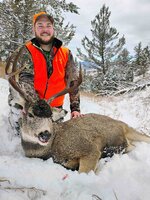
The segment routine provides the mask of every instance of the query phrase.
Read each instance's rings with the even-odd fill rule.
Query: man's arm
[[[78,78],[78,70],[73,58],[71,51],[69,51],[69,56],[66,68],[66,78],[67,84],[69,87],[74,85],[77,82]],[[74,92],[69,94],[70,102],[70,107],[71,113],[76,112],[74,111],[80,112],[80,98],[79,89],[77,88]]]

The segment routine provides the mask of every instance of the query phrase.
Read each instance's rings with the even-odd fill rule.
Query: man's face
[[[47,17],[42,17],[35,23],[34,28],[35,35],[38,40],[40,44],[44,44],[47,45],[50,43],[54,36],[54,30],[53,25]]]

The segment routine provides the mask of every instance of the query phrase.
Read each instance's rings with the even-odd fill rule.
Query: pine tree
[[[95,93],[107,94],[118,89],[118,86],[119,76],[117,72],[115,64],[115,60],[119,54],[122,50],[125,43],[125,39],[123,35],[120,39],[119,34],[116,29],[110,26],[110,20],[109,20],[111,13],[108,9],[110,8],[103,5],[99,13],[95,16],[95,20],[91,21],[92,30],[91,28],[92,35],[92,39],[90,40],[86,35],[82,40],[82,44],[86,52],[86,54],[82,53],[80,49],[79,48],[77,49],[78,53],[78,57],[82,60],[87,61],[96,68],[98,69],[97,74],[92,77],[92,79],[89,84],[88,88],[90,87],[92,91],[97,92]]]
[[[134,70],[137,76],[142,75],[144,76],[142,77],[144,77],[150,66],[150,50],[148,46],[147,46],[143,48],[142,49],[142,44],[141,42],[134,48],[135,52],[135,59],[133,63],[134,67]]]
[[[0,10],[1,14],[2,12],[3,14],[1,18],[1,24],[2,28],[0,31],[2,35],[2,42],[1,40],[2,45],[0,50],[1,56],[5,58],[10,54],[8,53],[12,52],[18,47],[31,37],[32,33],[32,27],[31,29],[32,23],[32,16],[36,7],[35,3],[31,0],[4,0],[1,5]]]
[[[91,23],[92,29],[91,28],[92,36],[92,40],[88,39],[86,35],[82,40],[82,44],[87,54],[82,53],[80,49],[79,48],[77,49],[78,53],[78,57],[83,60],[85,60],[95,64],[97,67],[100,72],[101,70],[104,75],[106,74],[111,62],[113,62],[113,60],[121,50],[124,44],[125,44],[125,40],[124,36],[119,39],[119,37],[118,39],[119,34],[116,29],[117,28],[110,27],[110,22],[109,20],[111,13],[108,9],[110,8],[103,5],[99,12]]]
[[[71,24],[65,24],[63,16],[63,12],[67,12],[78,13],[78,7],[76,6],[72,3],[68,3],[67,4],[65,0],[60,1],[58,0],[38,0],[34,1],[30,0],[3,0],[3,2],[0,2],[0,13],[3,13],[0,20],[1,25],[0,32],[1,37],[0,52],[1,57],[0,59],[5,60],[7,56],[26,41],[32,38],[32,16],[36,13],[40,11],[46,11],[54,17],[56,29],[56,36],[61,39],[64,43],[65,45],[69,43],[75,33],[75,27]]]
[[[133,68],[131,64],[132,60],[132,55],[131,57],[129,52],[125,47],[119,54],[116,60],[116,69],[117,79],[120,81],[129,81],[133,82]]]

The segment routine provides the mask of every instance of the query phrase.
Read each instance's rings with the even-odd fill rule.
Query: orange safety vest
[[[52,74],[48,80],[47,69],[47,65],[46,60],[43,54],[40,49],[36,48],[32,43],[31,40],[30,42],[27,42],[26,45],[27,48],[31,54],[34,68],[34,87],[35,89],[38,93],[40,98],[43,99],[43,98],[47,100],[55,94],[61,91],[66,88],[65,77],[65,69],[68,59],[69,50],[68,49],[64,47],[60,47],[54,58],[52,62],[53,67],[53,71]],[[63,105],[64,99],[64,95],[53,100],[50,104],[50,106],[54,107],[58,107]],[[57,50],[54,46],[54,52]]]

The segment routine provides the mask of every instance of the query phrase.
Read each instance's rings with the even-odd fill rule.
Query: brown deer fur
[[[98,162],[102,155],[104,148],[112,146],[115,147],[124,147],[126,152],[131,150],[134,146],[132,142],[141,141],[150,143],[150,137],[141,134],[129,126],[125,123],[111,118],[103,115],[93,114],[86,114],[85,116],[67,121],[62,123],[56,124],[49,119],[49,125],[43,129],[48,131],[50,135],[49,141],[45,144],[41,144],[36,135],[34,130],[39,127],[42,127],[42,122],[41,118],[36,117],[34,120],[34,127],[30,126],[29,121],[27,127],[24,120],[21,130],[22,134],[22,144],[25,151],[26,156],[31,157],[37,157],[45,159],[52,157],[55,162],[60,164],[70,169],[79,169],[79,173],[84,172],[88,173],[91,170],[95,171]],[[36,128],[36,122],[38,125]],[[43,131],[42,129],[37,131]],[[43,119],[44,121],[47,119]]]

